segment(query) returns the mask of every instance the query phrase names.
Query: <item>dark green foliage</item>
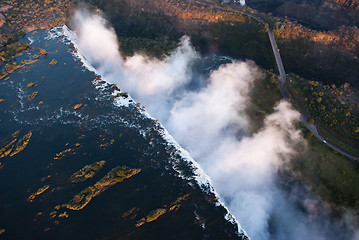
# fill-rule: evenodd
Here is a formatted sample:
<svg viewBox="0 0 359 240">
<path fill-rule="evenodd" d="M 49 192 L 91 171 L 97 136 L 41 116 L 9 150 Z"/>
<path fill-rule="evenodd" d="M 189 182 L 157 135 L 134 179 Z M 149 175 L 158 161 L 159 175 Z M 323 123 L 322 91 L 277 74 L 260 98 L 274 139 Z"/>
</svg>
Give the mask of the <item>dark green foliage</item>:
<svg viewBox="0 0 359 240">
<path fill-rule="evenodd" d="M 160 38 L 155 39 L 143 38 L 127 38 L 121 37 L 119 38 L 120 46 L 120 50 L 123 56 L 131 56 L 135 54 L 133 53 L 143 53 L 148 56 L 152 57 L 161 58 L 165 55 L 169 55 L 178 45 L 177 42 L 164 39 L 158 39 Z"/>
<path fill-rule="evenodd" d="M 350 102 L 352 91 L 349 86 L 341 88 L 338 88 L 326 85 L 318 81 L 312 81 L 306 80 L 297 76 L 293 76 L 289 85 L 291 94 L 294 98 L 295 102 L 308 110 L 311 117 L 321 128 L 321 132 L 333 142 L 351 152 L 359 154 L 359 128 L 359 105 L 354 102 Z"/>
<path fill-rule="evenodd" d="M 308 147 L 306 151 L 300 151 L 299 153 L 291 163 L 291 168 L 312 190 L 318 194 L 325 200 L 334 204 L 339 207 L 343 206 L 346 207 L 359 208 L 359 162 L 351 160 L 336 152 L 317 140 L 303 125 L 302 130 L 308 142 Z"/>
<path fill-rule="evenodd" d="M 265 77 L 256 80 L 252 89 L 251 94 L 251 103 L 247 106 L 246 112 L 249 117 L 251 124 L 250 128 L 251 132 L 256 132 L 263 127 L 264 118 L 269 114 L 273 113 L 275 105 L 282 99 L 282 96 L 279 89 L 279 84 L 277 76 L 273 72 L 269 71 L 264 71 Z"/>
<path fill-rule="evenodd" d="M 327 84 L 334 84 L 339 87 L 347 82 L 351 83 L 355 87 L 359 88 L 359 81 L 356 80 L 359 78 L 359 61 L 350 57 L 338 49 L 316 43 L 302 38 L 279 40 L 277 42 L 285 68 L 287 72 L 293 72 L 305 78 L 315 78 Z"/>
<path fill-rule="evenodd" d="M 202 52 L 215 52 L 219 54 L 228 55 L 236 58 L 240 58 L 244 59 L 248 58 L 253 60 L 258 64 L 266 68 L 275 68 L 274 59 L 267 33 L 262 25 L 249 19 L 247 23 L 236 23 L 230 24 L 225 22 L 213 23 L 202 27 L 202 32 L 208 32 L 211 37 L 204 37 L 202 33 L 197 34 L 193 34 L 192 38 L 193 44 L 196 47 Z"/>
</svg>

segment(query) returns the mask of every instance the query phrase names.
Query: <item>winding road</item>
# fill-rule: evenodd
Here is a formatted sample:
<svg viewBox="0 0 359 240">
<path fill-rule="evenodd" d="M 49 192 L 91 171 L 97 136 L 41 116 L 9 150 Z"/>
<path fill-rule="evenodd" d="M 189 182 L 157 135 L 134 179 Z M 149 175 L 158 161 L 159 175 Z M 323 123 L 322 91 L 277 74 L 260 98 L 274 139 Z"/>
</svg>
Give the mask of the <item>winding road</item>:
<svg viewBox="0 0 359 240">
<path fill-rule="evenodd" d="M 292 102 L 288 95 L 287 91 L 285 91 L 286 75 L 284 67 L 279 51 L 276 41 L 272 32 L 268 27 L 267 31 L 272 48 L 278 70 L 280 75 L 279 80 L 281 93 L 287 101 Z M 317 128 L 314 124 L 310 124 L 302 114 L 300 119 L 307 129 L 312 132 L 317 139 L 325 144 L 329 147 L 341 154 L 353 160 L 359 160 L 359 157 L 351 154 L 341 149 L 337 146 L 332 143 L 328 142 L 328 140 L 321 136 Z M 236 12 L 247 16 L 259 22 L 264 25 L 268 24 L 258 17 L 246 12 L 235 9 L 236 10 L 230 9 L 226 10 L 222 7 L 215 5 L 198 1 L 197 1 L 200 5 L 213 7 L 223 11 Z M 191 2 L 194 2 L 194 0 L 187 0 Z M 293 109 L 294 107 L 292 103 Z"/>
<path fill-rule="evenodd" d="M 286 74 L 284 68 L 276 42 L 272 32 L 269 28 L 268 30 L 268 34 L 271 44 L 280 76 L 279 79 L 280 85 L 280 89 L 281 93 L 286 100 L 291 101 L 286 91 L 285 90 L 284 86 L 286 82 Z M 301 115 L 301 122 L 305 125 L 307 129 L 311 131 L 316 138 L 320 141 L 324 143 L 329 147 L 347 157 L 353 160 L 359 160 L 359 157 L 353 155 L 344 151 L 332 143 L 328 142 L 329 141 L 319 134 L 317 127 L 313 124 L 311 124 L 307 121 L 303 115 Z"/>
</svg>

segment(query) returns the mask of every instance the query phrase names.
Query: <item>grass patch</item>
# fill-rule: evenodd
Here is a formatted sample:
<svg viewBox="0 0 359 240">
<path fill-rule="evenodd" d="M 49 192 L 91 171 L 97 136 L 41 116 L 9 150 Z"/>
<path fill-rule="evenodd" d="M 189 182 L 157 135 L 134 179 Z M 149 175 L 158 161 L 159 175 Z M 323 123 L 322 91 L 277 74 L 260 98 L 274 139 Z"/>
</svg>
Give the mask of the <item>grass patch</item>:
<svg viewBox="0 0 359 240">
<path fill-rule="evenodd" d="M 312 190 L 322 197 L 325 200 L 333 203 L 337 206 L 351 207 L 358 209 L 359 205 L 359 162 L 351 160 L 329 148 L 323 143 L 319 141 L 302 125 L 303 132 L 308 142 L 308 149 L 305 151 L 300 153 L 291 163 L 291 170 L 305 183 L 312 188 Z"/>
</svg>

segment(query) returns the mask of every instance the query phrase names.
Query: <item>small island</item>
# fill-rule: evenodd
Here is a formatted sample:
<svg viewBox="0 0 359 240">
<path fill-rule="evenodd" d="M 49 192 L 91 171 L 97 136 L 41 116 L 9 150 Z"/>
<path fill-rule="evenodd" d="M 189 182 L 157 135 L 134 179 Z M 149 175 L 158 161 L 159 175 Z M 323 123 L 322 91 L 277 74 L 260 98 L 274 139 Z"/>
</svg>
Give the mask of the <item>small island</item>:
<svg viewBox="0 0 359 240">
<path fill-rule="evenodd" d="M 109 172 L 100 180 L 93 185 L 88 187 L 79 193 L 74 196 L 72 200 L 68 203 L 62 206 L 72 210 L 77 210 L 77 211 L 82 209 L 90 202 L 92 198 L 97 196 L 115 184 L 123 182 L 124 180 L 133 176 L 139 173 L 142 169 L 136 169 L 125 166 L 119 166 L 114 168 Z"/>
<path fill-rule="evenodd" d="M 12 139 L 1 148 L 0 149 L 0 158 L 2 158 L 8 156 L 13 156 L 24 150 L 27 146 L 29 142 L 32 135 L 32 133 L 31 131 L 22 137 L 16 144 L 17 138 L 21 132 L 19 130 L 12 134 Z M 15 150 L 13 152 L 13 150 L 15 146 Z"/>
<path fill-rule="evenodd" d="M 51 185 L 46 185 L 40 188 L 34 193 L 33 193 L 29 196 L 27 200 L 30 202 L 32 202 L 36 197 L 37 196 L 45 192 L 50 186 Z"/>
<path fill-rule="evenodd" d="M 78 171 L 73 174 L 69 179 L 68 181 L 72 183 L 76 183 L 85 181 L 90 178 L 94 177 L 97 172 L 106 164 L 106 161 L 101 161 L 88 165 L 87 165 Z"/>
<path fill-rule="evenodd" d="M 156 220 L 161 216 L 168 212 L 175 211 L 176 211 L 180 208 L 181 204 L 181 202 L 187 200 L 187 199 L 189 196 L 189 194 L 187 194 L 177 198 L 176 200 L 167 206 L 168 205 L 165 205 L 160 208 L 153 210 L 147 215 L 138 221 L 137 220 L 136 227 L 139 227 L 146 223 L 151 222 Z"/>
<path fill-rule="evenodd" d="M 48 64 L 53 65 L 55 65 L 59 62 L 55 59 L 54 59 Z"/>
<path fill-rule="evenodd" d="M 30 101 L 34 100 L 37 95 L 38 95 L 38 91 L 33 92 L 32 94 L 28 95 L 28 101 Z"/>
</svg>

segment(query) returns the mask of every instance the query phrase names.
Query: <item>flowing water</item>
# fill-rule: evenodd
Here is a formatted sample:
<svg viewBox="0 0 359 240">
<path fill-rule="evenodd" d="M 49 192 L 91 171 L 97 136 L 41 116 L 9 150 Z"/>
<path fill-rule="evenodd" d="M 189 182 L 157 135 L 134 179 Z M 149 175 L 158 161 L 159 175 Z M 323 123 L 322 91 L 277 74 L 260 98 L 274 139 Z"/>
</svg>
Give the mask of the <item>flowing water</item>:
<svg viewBox="0 0 359 240">
<path fill-rule="evenodd" d="M 173 239 L 243 239 L 243 233 L 238 234 L 238 225 L 228 212 L 219 202 L 205 175 L 189 157 L 187 152 L 179 147 L 163 127 L 128 97 L 111 98 L 117 91 L 114 86 L 102 82 L 75 57 L 69 41 L 63 36 L 59 36 L 46 30 L 40 30 L 35 33 L 28 33 L 22 41 L 31 41 L 30 51 L 15 59 L 18 63 L 29 59 L 41 49 L 47 50 L 47 55 L 40 57 L 38 61 L 12 73 L 7 81 L 0 81 L 0 98 L 5 99 L 0 105 L 0 147 L 10 141 L 14 132 L 21 130 L 19 138 L 31 131 L 32 135 L 26 148 L 17 155 L 0 158 L 0 228 L 5 230 L 0 239 L 168 239 L 168 235 Z M 65 204 L 84 189 L 93 185 L 116 166 L 126 166 L 130 168 L 141 169 L 141 172 L 111 187 L 92 199 L 85 207 L 77 211 L 66 208 Z M 84 166 L 102 160 L 106 161 L 105 166 L 97 172 L 95 176 L 83 182 L 75 183 L 69 182 L 69 177 Z M 140 221 L 156 209 L 165 209 L 166 213 L 153 220 L 136 227 Z M 49 185 L 47 189 L 30 201 L 29 197 L 40 188 Z M 31 102 L 27 97 L 35 91 L 39 92 Z M 49 64 L 54 59 L 58 60 L 56 65 Z M 33 82 L 34 86 L 26 87 Z"/>
</svg>

